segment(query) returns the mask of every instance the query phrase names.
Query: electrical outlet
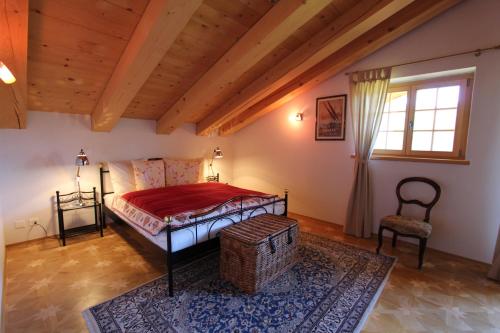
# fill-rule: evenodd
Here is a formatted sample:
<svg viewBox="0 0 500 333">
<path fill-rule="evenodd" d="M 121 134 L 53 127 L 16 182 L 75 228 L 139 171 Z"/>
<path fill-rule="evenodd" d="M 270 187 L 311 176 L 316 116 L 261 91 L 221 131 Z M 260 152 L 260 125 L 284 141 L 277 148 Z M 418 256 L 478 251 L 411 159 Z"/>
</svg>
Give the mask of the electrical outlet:
<svg viewBox="0 0 500 333">
<path fill-rule="evenodd" d="M 19 220 L 15 221 L 15 228 L 18 229 L 25 228 L 26 226 L 26 221 L 24 220 Z"/>
<path fill-rule="evenodd" d="M 32 226 L 38 224 L 39 224 L 39 220 L 38 217 L 32 217 L 28 219 L 29 225 Z"/>
</svg>

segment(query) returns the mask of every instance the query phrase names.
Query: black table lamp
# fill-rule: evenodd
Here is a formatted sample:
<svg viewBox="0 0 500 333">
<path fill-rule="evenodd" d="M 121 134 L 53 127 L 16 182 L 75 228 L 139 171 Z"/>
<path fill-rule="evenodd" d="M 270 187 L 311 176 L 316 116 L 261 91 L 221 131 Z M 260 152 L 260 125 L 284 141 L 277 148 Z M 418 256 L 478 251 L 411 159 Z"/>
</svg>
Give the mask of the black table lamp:
<svg viewBox="0 0 500 333">
<path fill-rule="evenodd" d="M 222 150 L 218 147 L 216 147 L 213 152 L 211 161 L 209 165 L 210 169 L 211 169 L 212 177 L 216 177 L 215 176 L 213 169 L 213 165 L 214 159 L 219 159 L 223 158 L 223 154 Z"/>
<path fill-rule="evenodd" d="M 76 157 L 75 162 L 76 167 L 77 165 L 77 172 L 76 177 L 78 188 L 78 201 L 80 206 L 83 206 L 83 202 L 81 193 L 80 184 L 80 167 L 83 166 L 89 165 L 89 160 L 83 149 L 82 148 Z"/>
</svg>

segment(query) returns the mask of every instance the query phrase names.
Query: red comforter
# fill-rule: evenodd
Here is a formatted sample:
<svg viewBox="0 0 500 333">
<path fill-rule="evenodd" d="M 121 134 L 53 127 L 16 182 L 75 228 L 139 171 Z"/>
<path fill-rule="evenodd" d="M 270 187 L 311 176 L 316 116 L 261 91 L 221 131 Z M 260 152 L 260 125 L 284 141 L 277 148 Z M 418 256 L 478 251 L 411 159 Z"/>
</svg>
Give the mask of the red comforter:
<svg viewBox="0 0 500 333">
<path fill-rule="evenodd" d="M 267 196 L 267 194 L 255 191 L 248 190 L 220 183 L 201 183 L 194 184 L 171 186 L 163 188 L 151 189 L 131 192 L 127 193 L 122 196 L 126 201 L 143 210 L 161 219 L 167 216 L 171 216 L 188 211 L 198 210 L 220 204 L 236 196 L 249 195 L 258 195 Z"/>
</svg>

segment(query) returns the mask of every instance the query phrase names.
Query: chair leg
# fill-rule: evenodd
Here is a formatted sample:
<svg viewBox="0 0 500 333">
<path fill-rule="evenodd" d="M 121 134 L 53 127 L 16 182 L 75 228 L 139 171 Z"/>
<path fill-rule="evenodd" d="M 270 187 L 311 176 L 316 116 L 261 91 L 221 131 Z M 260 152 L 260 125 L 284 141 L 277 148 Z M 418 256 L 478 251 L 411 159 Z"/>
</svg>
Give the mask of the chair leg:
<svg viewBox="0 0 500 333">
<path fill-rule="evenodd" d="M 419 249 L 419 264 L 418 269 L 420 269 L 421 270 L 423 266 L 423 260 L 426 248 L 427 243 L 427 239 L 425 238 L 421 238 L 419 244 L 420 242 Z"/>
<path fill-rule="evenodd" d="M 395 231 L 393 234 L 392 243 L 392 247 L 395 248 L 396 246 L 398 234 Z"/>
<path fill-rule="evenodd" d="M 384 227 L 380 226 L 379 228 L 378 235 L 378 245 L 376 251 L 377 254 L 379 254 L 381 248 L 383 243 L 383 235 Z"/>
</svg>

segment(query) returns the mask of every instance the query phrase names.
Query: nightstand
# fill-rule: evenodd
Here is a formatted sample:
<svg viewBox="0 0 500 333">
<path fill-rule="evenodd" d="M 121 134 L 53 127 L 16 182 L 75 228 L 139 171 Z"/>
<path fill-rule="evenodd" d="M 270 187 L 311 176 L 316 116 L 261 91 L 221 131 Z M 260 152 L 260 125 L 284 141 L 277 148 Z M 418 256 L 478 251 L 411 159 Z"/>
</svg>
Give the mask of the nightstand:
<svg viewBox="0 0 500 333">
<path fill-rule="evenodd" d="M 77 192 L 74 192 L 66 194 L 62 194 L 58 191 L 56 191 L 57 208 L 59 231 L 59 237 L 62 241 L 62 245 L 65 247 L 67 238 L 91 232 L 100 232 L 100 236 L 103 237 L 103 223 L 101 211 L 102 211 L 102 205 L 97 200 L 96 189 L 94 186 L 92 191 L 81 191 L 81 200 Z M 86 225 L 67 229 L 65 229 L 64 222 L 64 212 L 92 208 L 93 208 L 95 224 Z"/>
<path fill-rule="evenodd" d="M 205 178 L 207 183 L 208 182 L 219 182 L 219 173 L 218 173 L 215 175 L 206 176 Z"/>
</svg>

